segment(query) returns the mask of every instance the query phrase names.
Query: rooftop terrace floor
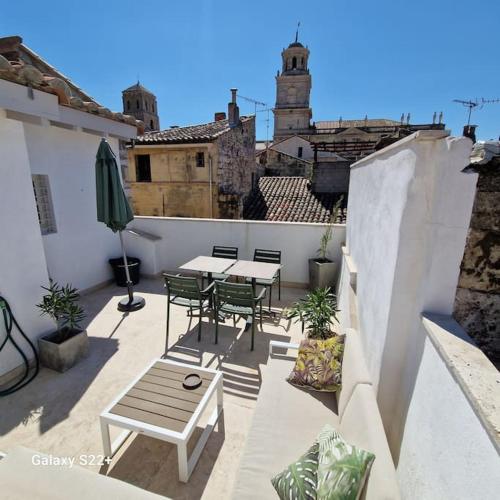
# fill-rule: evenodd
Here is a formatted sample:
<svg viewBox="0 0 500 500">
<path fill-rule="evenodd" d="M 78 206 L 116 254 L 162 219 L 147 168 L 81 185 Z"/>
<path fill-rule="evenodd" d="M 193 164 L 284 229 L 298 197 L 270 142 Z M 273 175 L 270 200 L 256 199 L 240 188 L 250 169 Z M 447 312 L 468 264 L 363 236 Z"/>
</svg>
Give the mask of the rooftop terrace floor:
<svg viewBox="0 0 500 500">
<path fill-rule="evenodd" d="M 0 450 L 5 452 L 19 444 L 50 455 L 75 457 L 78 464 L 79 456 L 102 454 L 99 414 L 153 359 L 164 356 L 165 342 L 166 299 L 162 279 L 143 279 L 135 290 L 147 300 L 145 309 L 128 314 L 117 311 L 117 302 L 124 294 L 124 289 L 110 285 L 81 298 L 87 314 L 85 322 L 90 342 L 90 355 L 63 375 L 43 367 L 33 383 L 13 395 L 0 399 Z M 152 492 L 174 498 L 229 498 L 231 493 L 262 380 L 265 376 L 270 340 L 297 341 L 301 338 L 300 326 L 279 316 L 275 319 L 264 318 L 263 333 L 257 327 L 254 352 L 250 351 L 250 331 L 244 332 L 245 320 L 240 318 L 235 328 L 231 318 L 220 327 L 218 344 L 214 345 L 214 324 L 211 317 L 204 317 L 201 343 L 197 341 L 197 318 L 190 318 L 185 308 L 172 305 L 169 350 L 165 358 L 222 370 L 224 375 L 224 418 L 214 430 L 188 483 L 178 482 L 177 452 L 174 445 L 133 433 L 114 457 L 109 466 L 90 465 L 89 468 L 130 483 Z M 305 294 L 302 289 L 282 288 L 282 302 L 277 302 L 277 293 L 273 293 L 273 308 L 277 313 Z M 115 428 L 112 439 L 121 431 Z"/>
</svg>

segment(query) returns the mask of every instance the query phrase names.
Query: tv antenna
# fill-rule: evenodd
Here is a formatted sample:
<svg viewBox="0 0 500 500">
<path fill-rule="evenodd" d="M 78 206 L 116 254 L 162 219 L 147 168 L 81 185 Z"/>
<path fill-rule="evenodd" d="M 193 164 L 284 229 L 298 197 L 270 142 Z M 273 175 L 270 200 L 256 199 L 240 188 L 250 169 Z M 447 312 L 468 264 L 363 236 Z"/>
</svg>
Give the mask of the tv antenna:
<svg viewBox="0 0 500 500">
<path fill-rule="evenodd" d="M 455 99 L 452 101 L 458 103 L 468 108 L 468 119 L 467 126 L 471 125 L 470 124 L 471 114 L 473 110 L 477 108 L 482 109 L 485 104 L 500 103 L 500 99 L 496 99 L 474 98 L 476 99 L 466 100 Z"/>
<path fill-rule="evenodd" d="M 238 97 L 243 99 L 248 102 L 250 102 L 254 104 L 254 112 L 255 116 L 257 112 L 257 106 L 261 106 L 266 107 L 267 105 L 267 104 L 248 97 L 242 96 L 241 94 L 237 94 Z"/>
<path fill-rule="evenodd" d="M 254 114 L 257 118 L 257 112 L 260 112 L 267 111 L 267 118 L 266 123 L 267 121 L 266 132 L 266 144 L 268 143 L 269 129 L 269 112 L 272 108 L 268 108 L 266 103 L 255 100 L 255 99 L 243 96 L 241 94 L 237 94 L 238 97 L 248 102 L 250 102 L 254 104 Z M 261 106 L 265 109 L 259 110 L 257 110 L 257 106 Z"/>
</svg>

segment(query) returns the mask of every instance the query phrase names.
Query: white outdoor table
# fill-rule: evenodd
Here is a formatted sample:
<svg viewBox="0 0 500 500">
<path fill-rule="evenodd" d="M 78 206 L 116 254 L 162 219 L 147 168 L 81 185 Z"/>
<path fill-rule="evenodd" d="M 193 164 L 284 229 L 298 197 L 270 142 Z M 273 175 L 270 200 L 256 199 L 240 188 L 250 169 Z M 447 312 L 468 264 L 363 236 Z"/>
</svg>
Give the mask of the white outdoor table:
<svg viewBox="0 0 500 500">
<path fill-rule="evenodd" d="M 257 280 L 272 280 L 281 268 L 281 264 L 268 263 L 255 261 L 238 260 L 233 266 L 226 271 L 226 274 L 239 277 L 251 278 L 254 296 L 255 296 Z M 251 325 L 251 319 L 249 316 L 245 329 L 249 329 Z M 269 311 L 267 314 L 274 316 L 275 312 Z"/>
<path fill-rule="evenodd" d="M 178 452 L 179 481 L 187 482 L 215 425 L 223 409 L 223 375 L 221 371 L 191 366 L 183 363 L 160 359 L 156 359 L 108 406 L 100 416 L 101 429 L 105 456 L 111 458 L 132 431 L 175 444 Z M 187 444 L 210 400 L 213 396 L 217 396 L 217 403 L 189 459 L 187 452 Z M 185 376 L 196 372 L 202 379 L 201 386 L 193 390 L 185 389 L 182 384 Z M 109 429 L 110 424 L 125 429 L 111 445 Z"/>
<path fill-rule="evenodd" d="M 182 265 L 179 269 L 187 270 L 192 271 L 204 272 L 208 273 L 209 281 L 211 281 L 212 273 L 219 273 L 223 274 L 230 267 L 236 262 L 235 260 L 215 257 L 205 256 L 199 256 Z"/>
<path fill-rule="evenodd" d="M 254 261 L 238 260 L 235 264 L 225 271 L 229 275 L 247 278 L 251 278 L 253 287 L 255 292 L 256 281 L 260 279 L 263 280 L 272 280 L 281 267 L 281 265 L 279 264 L 260 262 Z"/>
<path fill-rule="evenodd" d="M 182 265 L 179 269 L 201 272 L 207 272 L 208 284 L 212 283 L 212 277 L 213 273 L 219 274 L 224 274 L 227 269 L 233 265 L 236 261 L 232 259 L 228 259 L 208 256 L 199 256 Z M 209 304 L 211 308 L 213 304 L 212 294 L 209 294 Z"/>
</svg>

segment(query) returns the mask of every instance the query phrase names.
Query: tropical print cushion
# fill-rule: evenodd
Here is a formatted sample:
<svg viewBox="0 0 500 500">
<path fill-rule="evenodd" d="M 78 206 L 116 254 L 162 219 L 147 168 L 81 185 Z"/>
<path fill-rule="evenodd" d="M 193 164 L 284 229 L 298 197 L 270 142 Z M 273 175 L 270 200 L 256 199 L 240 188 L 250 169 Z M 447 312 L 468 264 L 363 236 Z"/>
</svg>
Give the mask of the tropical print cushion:
<svg viewBox="0 0 500 500">
<path fill-rule="evenodd" d="M 316 441 L 311 448 L 293 464 L 289 465 L 286 469 L 271 480 L 271 481 L 281 500 L 316 500 L 317 471 L 318 463 L 318 444 Z"/>
<path fill-rule="evenodd" d="M 317 440 L 319 448 L 318 456 L 317 485 L 316 490 L 317 500 L 358 500 L 361 494 L 375 456 L 371 453 L 356 447 L 347 443 L 331 426 L 326 425 L 319 435 Z"/>
<path fill-rule="evenodd" d="M 309 339 L 305 339 L 301 342 L 295 366 L 287 380 L 291 383 L 298 386 L 320 391 L 334 392 L 340 389 L 341 385 L 341 365 L 344 348 L 344 336 L 335 336 L 327 340 Z"/>
</svg>

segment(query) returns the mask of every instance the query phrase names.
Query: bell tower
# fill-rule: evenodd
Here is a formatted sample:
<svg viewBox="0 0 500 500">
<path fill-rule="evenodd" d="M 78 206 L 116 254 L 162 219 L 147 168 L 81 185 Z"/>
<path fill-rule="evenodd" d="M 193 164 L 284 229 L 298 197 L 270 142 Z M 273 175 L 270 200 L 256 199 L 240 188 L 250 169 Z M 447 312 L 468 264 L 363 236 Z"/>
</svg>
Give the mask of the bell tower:
<svg viewBox="0 0 500 500">
<path fill-rule="evenodd" d="M 295 41 L 282 51 L 282 66 L 281 75 L 279 70 L 276 77 L 277 92 L 276 103 L 274 110 L 274 141 L 298 134 L 311 134 L 310 121 L 312 117 L 312 111 L 309 106 L 310 94 L 312 83 L 308 67 L 309 49 L 298 42 L 298 30 Z"/>
<path fill-rule="evenodd" d="M 145 126 L 145 131 L 150 131 L 159 130 L 160 128 L 156 97 L 155 95 L 138 82 L 136 84 L 122 91 L 123 109 L 124 114 L 133 115 L 136 119 L 144 121 Z"/>
</svg>

